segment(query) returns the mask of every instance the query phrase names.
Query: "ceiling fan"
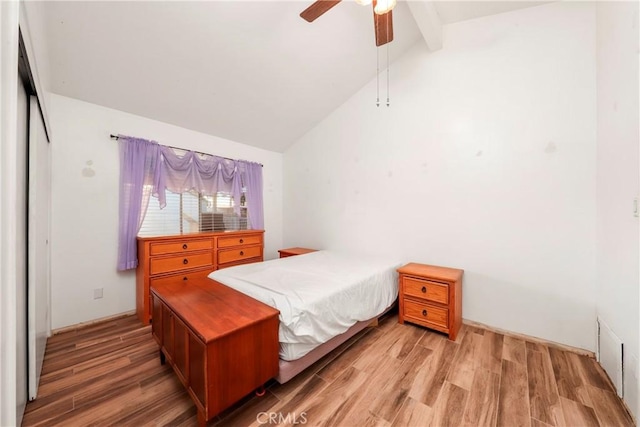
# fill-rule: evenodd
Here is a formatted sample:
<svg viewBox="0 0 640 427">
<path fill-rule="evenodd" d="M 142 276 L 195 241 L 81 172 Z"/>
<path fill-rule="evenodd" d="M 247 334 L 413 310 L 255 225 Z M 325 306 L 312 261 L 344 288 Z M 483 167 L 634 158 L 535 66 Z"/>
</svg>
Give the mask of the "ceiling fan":
<svg viewBox="0 0 640 427">
<path fill-rule="evenodd" d="M 372 4 L 374 11 L 374 26 L 376 42 L 376 46 L 381 46 L 392 41 L 393 37 L 392 10 L 396 3 L 396 0 L 356 0 L 357 3 L 364 5 Z M 342 0 L 317 0 L 299 15 L 308 22 L 312 22 L 337 4 Z"/>
</svg>

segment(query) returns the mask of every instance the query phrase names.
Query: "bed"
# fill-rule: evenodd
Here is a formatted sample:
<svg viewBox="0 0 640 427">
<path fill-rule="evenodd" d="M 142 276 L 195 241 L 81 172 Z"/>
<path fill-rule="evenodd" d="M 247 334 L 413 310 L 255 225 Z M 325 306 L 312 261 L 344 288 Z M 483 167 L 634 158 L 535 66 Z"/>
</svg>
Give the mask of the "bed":
<svg viewBox="0 0 640 427">
<path fill-rule="evenodd" d="M 280 311 L 279 339 L 280 343 L 280 372 L 276 380 L 281 383 L 286 382 L 364 328 L 372 321 L 392 307 L 398 295 L 397 269 L 402 263 L 391 261 L 387 258 L 359 256 L 331 251 L 318 251 L 308 254 L 227 268 L 213 272 L 208 276 L 214 280 L 239 291 Z"/>
</svg>

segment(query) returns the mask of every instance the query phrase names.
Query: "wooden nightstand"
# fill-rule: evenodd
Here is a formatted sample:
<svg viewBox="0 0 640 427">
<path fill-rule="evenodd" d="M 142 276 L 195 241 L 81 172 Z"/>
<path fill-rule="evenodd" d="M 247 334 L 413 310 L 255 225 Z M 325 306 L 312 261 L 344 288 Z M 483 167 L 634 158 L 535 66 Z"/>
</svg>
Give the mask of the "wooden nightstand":
<svg viewBox="0 0 640 427">
<path fill-rule="evenodd" d="M 318 251 L 315 249 L 311 249 L 298 247 L 294 247 L 292 248 L 282 249 L 278 251 L 280 255 L 280 258 L 282 258 L 299 255 L 305 254 Z"/>
<path fill-rule="evenodd" d="M 398 269 L 399 277 L 399 314 L 398 319 L 399 323 L 410 322 L 448 334 L 450 340 L 455 340 L 462 322 L 462 282 L 463 270 L 414 263 L 410 263 Z"/>
</svg>

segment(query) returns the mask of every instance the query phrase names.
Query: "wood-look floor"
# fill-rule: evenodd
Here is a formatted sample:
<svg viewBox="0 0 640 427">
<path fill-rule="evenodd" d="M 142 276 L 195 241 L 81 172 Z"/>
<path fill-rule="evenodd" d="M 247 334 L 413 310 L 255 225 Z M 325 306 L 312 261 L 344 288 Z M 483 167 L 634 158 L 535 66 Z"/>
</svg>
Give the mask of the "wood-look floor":
<svg viewBox="0 0 640 427">
<path fill-rule="evenodd" d="M 365 330 L 287 384 L 271 384 L 263 397 L 248 396 L 243 402 L 212 420 L 209 425 L 230 426 L 290 425 L 297 421 L 300 425 L 379 426 L 629 426 L 633 423 L 600 367 L 588 357 L 466 325 L 462 329 L 456 342 L 448 341 L 444 336 L 409 324 L 399 326 L 396 316 L 389 316 L 378 327 Z M 152 425 L 193 426 L 198 424 L 195 407 L 170 367 L 160 365 L 157 346 L 150 333 L 150 327 L 143 327 L 134 315 L 54 336 L 49 340 L 37 399 L 27 405 L 23 425 L 70 426 L 135 426 Z"/>
</svg>

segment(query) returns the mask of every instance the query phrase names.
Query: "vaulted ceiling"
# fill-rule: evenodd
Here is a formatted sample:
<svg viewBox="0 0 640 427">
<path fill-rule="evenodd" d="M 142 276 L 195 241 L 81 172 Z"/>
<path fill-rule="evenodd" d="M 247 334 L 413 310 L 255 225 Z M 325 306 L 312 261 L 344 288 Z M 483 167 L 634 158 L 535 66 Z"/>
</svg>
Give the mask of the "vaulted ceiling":
<svg viewBox="0 0 640 427">
<path fill-rule="evenodd" d="M 403 54 L 410 46 L 426 37 L 424 29 L 433 28 L 433 19 L 444 24 L 533 5 L 535 2 L 424 2 L 431 6 L 431 21 L 416 25 L 416 20 L 424 19 L 401 0 L 393 11 L 394 41 L 378 50 L 375 46 L 372 11 L 351 1 L 343 1 L 313 23 L 307 23 L 298 15 L 310 2 L 297 1 L 121 2 L 74 1 L 66 2 L 49 1 L 30 5 L 40 17 L 42 33 L 33 35 L 36 43 L 43 44 L 47 54 L 49 81 L 44 84 L 52 92 L 274 151 L 282 151 L 350 97 L 375 76 L 377 53 L 386 64 L 387 46 L 391 61 Z"/>
</svg>

